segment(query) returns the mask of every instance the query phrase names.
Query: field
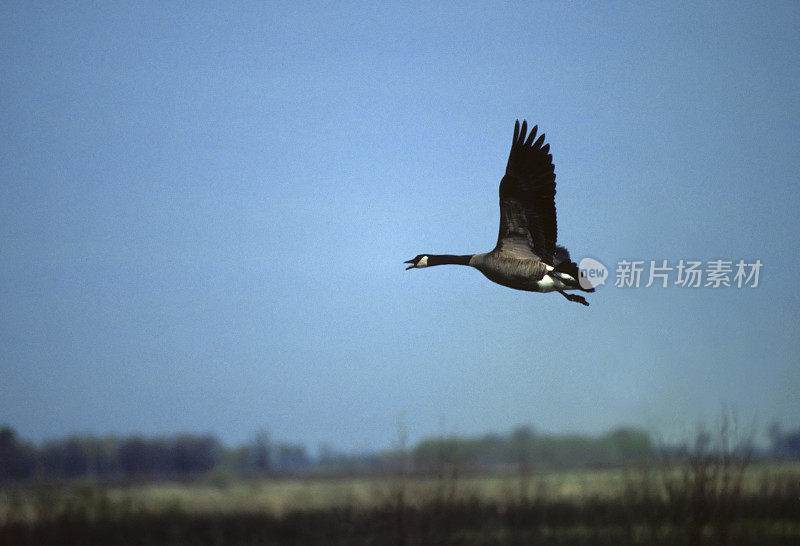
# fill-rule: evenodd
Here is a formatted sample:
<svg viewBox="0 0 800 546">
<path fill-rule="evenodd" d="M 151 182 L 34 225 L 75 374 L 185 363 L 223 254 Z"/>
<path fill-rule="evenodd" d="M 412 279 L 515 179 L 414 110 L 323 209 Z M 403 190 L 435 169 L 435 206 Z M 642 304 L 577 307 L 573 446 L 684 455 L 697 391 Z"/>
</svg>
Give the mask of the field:
<svg viewBox="0 0 800 546">
<path fill-rule="evenodd" d="M 4 488 L 0 493 L 0 544 L 386 544 L 760 544 L 800 544 L 800 464 L 762 464 L 739 468 L 726 462 L 706 462 L 701 466 L 688 464 L 654 469 L 554 471 L 463 475 L 451 468 L 437 476 L 415 477 L 400 475 L 364 477 L 288 478 L 236 482 L 217 475 L 198 483 L 159 483 L 108 485 L 85 482 L 58 485 L 43 483 Z"/>
</svg>

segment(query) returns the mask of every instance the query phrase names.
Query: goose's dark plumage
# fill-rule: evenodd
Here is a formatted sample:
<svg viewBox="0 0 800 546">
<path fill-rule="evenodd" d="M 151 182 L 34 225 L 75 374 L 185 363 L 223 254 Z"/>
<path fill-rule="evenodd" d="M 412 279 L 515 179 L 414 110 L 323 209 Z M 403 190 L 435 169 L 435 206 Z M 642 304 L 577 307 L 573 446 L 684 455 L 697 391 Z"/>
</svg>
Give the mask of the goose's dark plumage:
<svg viewBox="0 0 800 546">
<path fill-rule="evenodd" d="M 588 305 L 584 297 L 574 294 L 567 294 L 566 290 L 594 291 L 587 279 L 582 277 L 576 264 L 572 261 L 566 248 L 557 245 L 557 227 L 555 201 L 555 174 L 549 144 L 545 144 L 545 134 L 535 140 L 538 127 L 534 126 L 527 134 L 527 123 L 517 121 L 505 174 L 499 186 L 500 208 L 500 223 L 497 243 L 494 249 L 488 253 L 468 255 L 445 255 L 421 254 L 404 263 L 411 264 L 407 269 L 449 264 L 469 265 L 477 269 L 493 282 L 516 289 L 539 292 L 557 291 L 569 300 Z"/>
</svg>

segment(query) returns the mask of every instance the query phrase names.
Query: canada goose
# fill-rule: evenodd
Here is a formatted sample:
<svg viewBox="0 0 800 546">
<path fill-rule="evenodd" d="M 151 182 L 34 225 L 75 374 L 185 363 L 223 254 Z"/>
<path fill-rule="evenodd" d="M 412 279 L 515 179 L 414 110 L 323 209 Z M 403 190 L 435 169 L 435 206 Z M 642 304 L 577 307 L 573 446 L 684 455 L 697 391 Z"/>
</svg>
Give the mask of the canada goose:
<svg viewBox="0 0 800 546">
<path fill-rule="evenodd" d="M 498 240 L 495 248 L 491 252 L 468 255 L 445 255 L 421 254 L 404 263 L 412 264 L 405 269 L 420 268 L 447 264 L 470 265 L 495 283 L 515 289 L 537 292 L 558 292 L 570 301 L 590 305 L 583 296 L 565 293 L 566 290 L 595 291 L 588 280 L 582 276 L 576 264 L 571 261 L 568 250 L 556 244 L 557 228 L 555 202 L 555 180 L 554 167 L 548 144 L 544 144 L 544 133 L 534 142 L 537 126 L 533 127 L 526 140 L 527 123 L 523 120 L 521 128 L 517 119 L 506 171 L 499 186 L 500 206 L 500 222 Z"/>
</svg>

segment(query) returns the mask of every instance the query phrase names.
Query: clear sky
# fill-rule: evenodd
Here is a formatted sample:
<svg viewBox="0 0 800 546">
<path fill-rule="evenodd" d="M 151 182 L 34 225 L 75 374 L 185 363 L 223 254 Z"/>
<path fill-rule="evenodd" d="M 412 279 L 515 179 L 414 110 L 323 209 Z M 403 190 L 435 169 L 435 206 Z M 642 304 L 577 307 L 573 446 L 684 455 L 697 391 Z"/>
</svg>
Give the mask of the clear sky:
<svg viewBox="0 0 800 546">
<path fill-rule="evenodd" d="M 727 407 L 747 422 L 800 426 L 800 299 L 798 281 L 800 186 L 800 3 L 612 3 L 241 3 L 21 2 L 4 4 L 0 27 L 0 420 L 34 441 L 76 433 L 103 434 L 209 432 L 236 444 L 267 428 L 275 439 L 352 450 L 392 447 L 401 421 L 413 440 L 441 431 L 475 435 L 528 423 L 541 431 L 600 433 L 623 423 L 670 431 L 712 421 Z M 498 287 L 470 268 L 451 266 L 405 272 L 403 262 L 421 252 L 462 254 L 489 251 L 497 241 L 497 193 L 517 117 L 546 131 L 556 165 L 559 238 L 576 260 L 589 255 L 607 265 L 611 276 L 583 308 L 556 294 L 534 294 Z M 757 288 L 676 287 L 645 286 L 650 260 L 674 266 L 679 260 L 763 262 Z M 645 261 L 641 287 L 614 287 L 619 260 Z"/>
</svg>

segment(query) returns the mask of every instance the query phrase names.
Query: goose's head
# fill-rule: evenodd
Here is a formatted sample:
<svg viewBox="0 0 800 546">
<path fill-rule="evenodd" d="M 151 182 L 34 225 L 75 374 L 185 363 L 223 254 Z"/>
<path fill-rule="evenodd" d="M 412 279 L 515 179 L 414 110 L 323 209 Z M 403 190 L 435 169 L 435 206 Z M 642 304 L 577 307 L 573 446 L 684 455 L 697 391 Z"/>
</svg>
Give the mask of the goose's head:
<svg viewBox="0 0 800 546">
<path fill-rule="evenodd" d="M 428 255 L 421 254 L 410 260 L 404 262 L 404 263 L 411 264 L 405 269 L 408 270 L 414 268 L 421 268 L 428 267 Z"/>
</svg>

